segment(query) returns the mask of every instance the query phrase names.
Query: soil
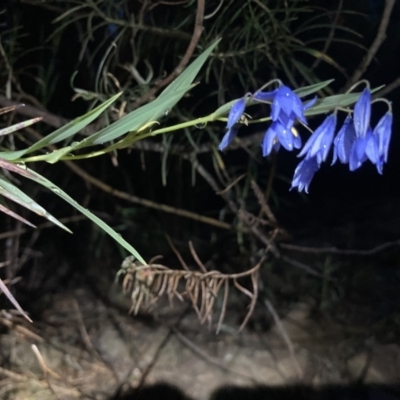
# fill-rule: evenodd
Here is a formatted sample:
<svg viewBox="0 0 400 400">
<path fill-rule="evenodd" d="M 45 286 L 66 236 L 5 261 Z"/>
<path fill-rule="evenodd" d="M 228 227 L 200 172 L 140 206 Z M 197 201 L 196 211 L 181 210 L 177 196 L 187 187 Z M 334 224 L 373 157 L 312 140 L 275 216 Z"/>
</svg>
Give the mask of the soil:
<svg viewBox="0 0 400 400">
<path fill-rule="evenodd" d="M 18 400 L 87 399 L 106 400 L 135 388 L 141 388 L 125 399 L 205 399 L 268 398 L 348 398 L 399 399 L 400 369 L 400 346 L 396 340 L 380 340 L 358 323 L 338 323 L 328 318 L 313 316 L 312 306 L 304 302 L 293 303 L 277 325 L 273 323 L 268 329 L 249 326 L 239 333 L 237 316 L 232 309 L 228 310 L 226 319 L 218 336 L 205 324 L 201 325 L 193 311 L 183 303 L 171 308 L 167 302 L 161 301 L 154 314 L 133 317 L 128 314 L 129 303 L 117 294 L 119 289 L 115 286 L 104 298 L 91 288 L 84 286 L 59 294 L 47 295 L 42 301 L 42 310 L 32 326 L 11 312 L 2 311 L 1 322 L 5 329 L 0 336 L 1 362 L 0 398 Z M 357 383 L 374 386 L 342 386 Z M 285 341 L 282 331 L 290 338 L 290 342 Z"/>
</svg>

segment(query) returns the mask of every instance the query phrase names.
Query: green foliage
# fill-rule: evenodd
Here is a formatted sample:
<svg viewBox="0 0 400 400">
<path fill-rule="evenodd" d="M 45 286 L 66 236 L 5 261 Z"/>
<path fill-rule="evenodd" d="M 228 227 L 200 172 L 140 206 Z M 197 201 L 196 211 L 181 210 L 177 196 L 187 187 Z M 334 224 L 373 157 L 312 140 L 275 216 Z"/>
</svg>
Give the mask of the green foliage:
<svg viewBox="0 0 400 400">
<path fill-rule="evenodd" d="M 20 151 L 0 151 L 1 166 L 32 180 L 56 194 L 94 222 L 114 239 L 131 254 L 144 263 L 145 262 L 135 249 L 110 227 L 88 210 L 81 206 L 56 185 L 27 167 L 26 163 L 34 161 L 43 161 L 54 163 L 62 159 L 64 155 L 69 155 L 74 151 L 90 146 L 114 140 L 131 131 L 138 132 L 150 126 L 164 115 L 165 111 L 173 107 L 192 87 L 192 83 L 202 66 L 213 49 L 217 45 L 218 40 L 201 54 L 179 77 L 166 88 L 156 100 L 142 107 L 98 132 L 93 134 L 79 142 L 75 142 L 70 145 L 41 156 L 25 157 L 22 156 L 29 154 L 68 139 L 83 129 L 109 107 L 120 95 L 114 96 L 93 110 L 83 116 L 78 118 L 44 138 L 28 148 Z M 13 184 L 0 175 L 0 194 L 43 216 L 64 229 L 69 230 Z M 19 128 L 34 123 L 28 120 L 25 124 L 19 124 L 4 130 L 4 134 L 12 132 Z M 13 163 L 20 163 L 14 166 Z"/>
</svg>

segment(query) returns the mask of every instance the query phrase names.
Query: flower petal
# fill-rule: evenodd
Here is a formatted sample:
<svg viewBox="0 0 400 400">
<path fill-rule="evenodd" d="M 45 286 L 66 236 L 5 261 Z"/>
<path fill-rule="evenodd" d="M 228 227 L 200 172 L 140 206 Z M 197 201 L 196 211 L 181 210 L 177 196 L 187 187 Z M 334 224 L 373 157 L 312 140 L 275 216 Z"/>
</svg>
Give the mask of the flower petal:
<svg viewBox="0 0 400 400">
<path fill-rule="evenodd" d="M 365 155 L 366 142 L 365 138 L 359 137 L 357 138 L 356 138 L 353 144 L 350 152 L 349 163 L 350 171 L 353 171 L 359 168 L 362 164 L 367 158 L 366 153 Z"/>
<path fill-rule="evenodd" d="M 294 147 L 294 136 L 291 129 L 288 129 L 278 122 L 276 122 L 275 129 L 276 129 L 277 137 L 279 141 L 284 148 L 289 151 L 292 151 Z"/>
<path fill-rule="evenodd" d="M 303 156 L 307 153 L 307 158 L 313 157 L 317 157 L 319 163 L 320 162 L 325 161 L 331 146 L 333 140 L 334 132 L 336 125 L 336 115 L 332 114 L 326 118 L 323 122 L 310 137 L 300 153 L 299 152 L 299 157 Z"/>
<path fill-rule="evenodd" d="M 379 141 L 379 153 L 383 158 L 384 162 L 387 162 L 389 145 L 391 137 L 392 124 L 393 120 L 393 116 L 391 112 L 387 112 L 379 121 L 375 128 L 373 132 L 378 135 Z"/>
<path fill-rule="evenodd" d="M 264 157 L 268 156 L 271 152 L 274 147 L 275 142 L 276 144 L 276 140 L 277 132 L 276 134 L 275 124 L 278 124 L 276 123 L 274 121 L 266 132 L 263 139 L 262 146 L 262 152 Z"/>
<path fill-rule="evenodd" d="M 366 155 L 373 164 L 376 164 L 379 160 L 379 137 L 371 132 L 371 130 L 370 129 L 365 138 L 366 142 L 365 153 Z"/>
<path fill-rule="evenodd" d="M 315 173 L 319 169 L 319 165 L 315 157 L 306 158 L 299 163 L 295 171 L 292 183 L 291 190 L 296 186 L 299 192 L 300 192 L 304 189 L 307 194 L 308 192 L 308 188 L 313 177 Z"/>
<path fill-rule="evenodd" d="M 356 103 L 354 109 L 354 116 L 353 114 L 354 122 L 354 126 L 357 137 L 365 137 L 370 124 L 371 108 L 371 94 L 369 88 L 365 88 Z"/>
<path fill-rule="evenodd" d="M 307 110 L 313 107 L 318 99 L 318 98 L 316 95 L 314 98 L 310 100 L 303 104 L 303 110 Z"/>
<path fill-rule="evenodd" d="M 342 127 L 339 131 L 334 141 L 334 153 L 333 158 L 332 165 L 336 162 L 337 156 L 342 163 L 348 163 L 352 146 L 356 138 L 356 134 L 354 128 L 353 122 L 351 116 L 347 116 L 347 117 Z"/>
<path fill-rule="evenodd" d="M 284 86 L 279 87 L 274 98 L 273 102 L 271 106 L 271 116 L 273 121 L 277 121 L 280 117 L 283 112 L 290 120 L 296 118 L 305 123 L 307 123 L 304 115 L 304 111 L 302 103 L 299 97 L 288 87 L 283 85 Z M 285 121 L 281 121 L 286 127 Z"/>
<path fill-rule="evenodd" d="M 222 151 L 231 144 L 234 139 L 237 135 L 239 127 L 233 126 L 232 128 L 228 129 L 228 130 L 224 136 L 219 146 L 219 150 Z"/>
<path fill-rule="evenodd" d="M 246 103 L 246 99 L 247 98 L 243 97 L 233 104 L 229 112 L 227 126 L 228 130 L 234 126 L 240 119 L 245 109 Z"/>
<path fill-rule="evenodd" d="M 265 102 L 272 102 L 274 99 L 278 89 L 274 89 L 276 90 L 268 92 L 259 91 L 255 92 L 253 96 L 254 99 Z"/>
</svg>

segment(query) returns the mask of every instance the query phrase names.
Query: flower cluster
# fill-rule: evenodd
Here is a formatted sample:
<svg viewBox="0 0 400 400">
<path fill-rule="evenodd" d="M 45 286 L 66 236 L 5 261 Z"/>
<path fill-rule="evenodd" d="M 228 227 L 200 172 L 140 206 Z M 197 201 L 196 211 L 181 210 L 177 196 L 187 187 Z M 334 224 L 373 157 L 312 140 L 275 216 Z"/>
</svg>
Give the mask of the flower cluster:
<svg viewBox="0 0 400 400">
<path fill-rule="evenodd" d="M 220 144 L 219 149 L 224 150 L 234 139 L 238 132 L 239 122 L 245 110 L 249 97 L 254 101 L 271 104 L 271 124 L 265 134 L 262 143 L 262 150 L 263 156 L 268 156 L 273 150 L 278 151 L 282 145 L 288 151 L 302 148 L 298 156 L 304 157 L 295 170 L 291 188 L 296 188 L 300 191 L 304 190 L 308 193 L 308 188 L 315 173 L 326 159 L 333 143 L 334 147 L 332 165 L 338 160 L 342 163 L 349 164 L 349 168 L 352 172 L 358 168 L 368 159 L 375 165 L 379 173 L 382 174 L 383 164 L 387 161 L 393 116 L 391 112 L 391 107 L 389 103 L 389 110 L 380 120 L 373 130 L 370 125 L 371 107 L 371 93 L 369 87 L 365 88 L 356 103 L 351 116 L 351 110 L 335 138 L 335 133 L 337 122 L 336 110 L 324 120 L 322 124 L 313 132 L 303 147 L 301 139 L 294 126 L 297 121 L 306 126 L 308 125 L 304 112 L 315 104 L 316 98 L 303 104 L 297 94 L 288 87 L 282 85 L 277 89 L 271 92 L 257 91 L 252 95 L 248 95 L 234 103 L 229 112 L 227 127 L 227 131 Z"/>
</svg>

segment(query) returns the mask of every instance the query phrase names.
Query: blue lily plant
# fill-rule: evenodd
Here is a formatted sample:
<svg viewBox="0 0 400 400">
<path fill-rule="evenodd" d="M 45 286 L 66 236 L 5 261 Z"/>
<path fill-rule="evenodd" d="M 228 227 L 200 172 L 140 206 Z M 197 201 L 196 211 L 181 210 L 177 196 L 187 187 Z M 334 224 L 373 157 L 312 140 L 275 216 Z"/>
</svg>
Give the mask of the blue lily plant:
<svg viewBox="0 0 400 400">
<path fill-rule="evenodd" d="M 302 148 L 302 140 L 295 126 L 296 122 L 306 127 L 309 125 L 305 115 L 308 109 L 312 109 L 317 101 L 317 97 L 307 102 L 303 103 L 297 94 L 278 80 L 279 88 L 268 92 L 261 89 L 238 100 L 233 104 L 229 112 L 226 133 L 220 144 L 219 149 L 223 150 L 229 146 L 237 135 L 241 118 L 248 103 L 266 103 L 271 105 L 270 125 L 266 132 L 262 141 L 262 156 L 268 156 L 273 151 L 279 151 L 281 146 L 287 150 L 301 149 L 298 157 L 304 157 L 295 170 L 291 188 L 297 188 L 299 192 L 304 191 L 308 193 L 309 186 L 315 173 L 326 160 L 333 142 L 333 164 L 338 160 L 344 164 L 349 164 L 350 172 L 358 169 L 366 160 L 370 160 L 376 167 L 378 172 L 382 174 L 383 164 L 387 162 L 393 117 L 391 110 L 391 104 L 385 99 L 378 99 L 374 101 L 385 101 L 388 105 L 388 111 L 380 120 L 373 130 L 370 125 L 371 109 L 371 91 L 368 84 L 359 97 L 354 106 L 354 111 L 347 107 L 348 114 L 342 126 L 335 137 L 338 108 L 334 110 L 311 135 Z"/>
</svg>

